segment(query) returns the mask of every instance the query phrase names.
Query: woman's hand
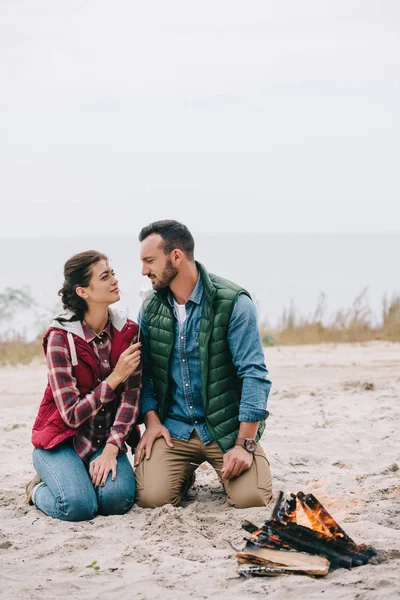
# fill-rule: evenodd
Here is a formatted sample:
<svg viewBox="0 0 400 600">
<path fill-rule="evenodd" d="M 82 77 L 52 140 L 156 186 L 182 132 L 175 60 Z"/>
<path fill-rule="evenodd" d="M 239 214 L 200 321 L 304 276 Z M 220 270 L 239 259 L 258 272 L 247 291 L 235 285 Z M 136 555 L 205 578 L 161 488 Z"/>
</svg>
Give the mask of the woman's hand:
<svg viewBox="0 0 400 600">
<path fill-rule="evenodd" d="M 104 486 L 107 480 L 108 475 L 111 470 L 112 474 L 112 481 L 115 481 L 116 477 L 117 461 L 117 457 L 119 449 L 116 445 L 109 443 L 104 448 L 102 454 L 90 462 L 89 472 L 92 482 L 95 487 Z"/>
<path fill-rule="evenodd" d="M 140 363 L 141 357 L 141 351 L 138 349 L 141 347 L 141 343 L 139 342 L 130 346 L 123 352 L 122 352 L 112 373 L 105 380 L 113 390 L 121 383 L 123 382 L 136 370 Z"/>
</svg>

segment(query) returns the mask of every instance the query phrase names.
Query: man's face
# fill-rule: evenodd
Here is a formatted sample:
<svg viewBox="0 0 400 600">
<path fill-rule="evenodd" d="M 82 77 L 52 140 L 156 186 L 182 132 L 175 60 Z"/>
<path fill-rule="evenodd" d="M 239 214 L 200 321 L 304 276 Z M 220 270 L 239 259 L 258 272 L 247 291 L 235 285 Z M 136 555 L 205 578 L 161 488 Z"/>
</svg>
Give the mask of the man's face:
<svg viewBox="0 0 400 600">
<path fill-rule="evenodd" d="M 164 246 L 163 240 L 159 234 L 152 234 L 145 239 L 141 244 L 142 275 L 150 278 L 154 290 L 162 289 L 168 287 L 178 273 L 177 268 L 173 265 L 169 255 L 165 255 L 163 250 Z"/>
</svg>

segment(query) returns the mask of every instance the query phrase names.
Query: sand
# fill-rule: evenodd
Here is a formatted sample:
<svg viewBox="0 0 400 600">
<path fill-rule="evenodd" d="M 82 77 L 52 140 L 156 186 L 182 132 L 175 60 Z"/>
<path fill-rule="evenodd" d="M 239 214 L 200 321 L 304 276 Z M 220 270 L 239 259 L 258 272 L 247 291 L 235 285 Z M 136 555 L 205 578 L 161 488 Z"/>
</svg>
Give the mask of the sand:
<svg viewBox="0 0 400 600">
<path fill-rule="evenodd" d="M 400 345 L 381 342 L 364 344 L 305 346 L 265 349 L 273 385 L 269 406 L 271 416 L 262 442 L 272 465 L 275 498 L 278 490 L 313 492 L 355 541 L 370 543 L 381 551 L 377 562 L 350 571 L 339 569 L 318 580 L 302 576 L 246 579 L 237 575 L 234 554 L 224 546 L 223 540 L 228 539 L 239 545 L 242 540 L 241 521 L 246 518 L 258 524 L 269 518 L 272 507 L 238 510 L 228 507 L 217 477 L 206 463 L 198 471 L 197 483 L 191 492 L 191 500 L 183 507 L 146 510 L 135 507 L 125 516 L 97 517 L 91 522 L 69 523 L 53 520 L 26 504 L 24 485 L 32 476 L 30 431 L 47 376 L 43 361 L 26 366 L 1 368 L 0 373 L 1 419 L 0 574 L 0 598 L 45 600 L 60 597 L 94 599 L 112 599 L 124 596 L 140 600 L 161 598 L 179 600 L 190 598 L 248 599 L 268 596 L 269 600 L 298 598 L 393 599 L 400 597 L 400 404 Z M 99 571 L 88 566 L 96 560 Z"/>
</svg>

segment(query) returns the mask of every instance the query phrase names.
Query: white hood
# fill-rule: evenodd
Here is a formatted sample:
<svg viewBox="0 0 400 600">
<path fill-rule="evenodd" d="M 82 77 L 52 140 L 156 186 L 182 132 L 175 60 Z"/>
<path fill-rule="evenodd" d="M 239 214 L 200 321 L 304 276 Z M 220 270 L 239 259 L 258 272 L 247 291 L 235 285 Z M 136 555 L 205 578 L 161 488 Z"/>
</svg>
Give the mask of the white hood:
<svg viewBox="0 0 400 600">
<path fill-rule="evenodd" d="M 72 333 L 85 340 L 82 326 L 80 320 L 71 320 L 76 319 L 76 315 L 71 310 L 67 309 L 55 316 L 50 325 L 50 327 L 55 327 Z M 109 315 L 112 325 L 120 332 L 127 321 L 125 313 L 121 310 L 109 307 L 108 310 Z"/>
<path fill-rule="evenodd" d="M 67 334 L 70 350 L 72 365 L 75 366 L 78 364 L 75 347 L 72 334 L 77 336 L 84 340 L 85 338 L 81 322 L 78 320 L 71 320 L 76 319 L 76 315 L 71 310 L 67 309 L 56 315 L 49 326 L 61 329 L 67 332 Z M 127 321 L 125 313 L 121 310 L 109 307 L 108 312 L 112 325 L 120 332 Z"/>
</svg>

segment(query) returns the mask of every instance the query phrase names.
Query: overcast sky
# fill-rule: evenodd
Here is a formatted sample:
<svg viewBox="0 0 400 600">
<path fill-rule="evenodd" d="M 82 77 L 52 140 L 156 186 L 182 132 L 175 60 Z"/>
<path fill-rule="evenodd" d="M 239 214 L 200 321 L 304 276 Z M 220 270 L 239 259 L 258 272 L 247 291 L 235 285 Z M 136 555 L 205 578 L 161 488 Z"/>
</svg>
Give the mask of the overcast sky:
<svg viewBox="0 0 400 600">
<path fill-rule="evenodd" d="M 87 235 L 137 234 L 139 228 L 157 218 L 176 218 L 188 224 L 194 232 L 277 232 L 400 231 L 400 2 L 396 0 L 204 0 L 160 1 L 108 0 L 0 0 L 0 191 L 2 236 Z"/>
</svg>

